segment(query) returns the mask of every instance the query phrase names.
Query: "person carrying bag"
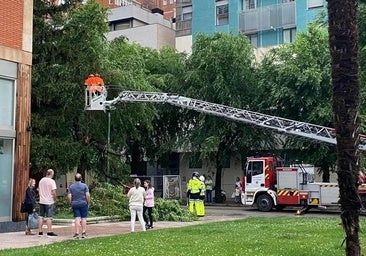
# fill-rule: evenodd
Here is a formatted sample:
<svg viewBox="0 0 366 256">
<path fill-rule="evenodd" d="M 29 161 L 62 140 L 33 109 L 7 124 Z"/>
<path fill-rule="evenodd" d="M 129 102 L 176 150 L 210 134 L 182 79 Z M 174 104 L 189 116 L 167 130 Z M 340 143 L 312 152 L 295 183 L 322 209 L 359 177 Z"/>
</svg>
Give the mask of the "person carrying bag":
<svg viewBox="0 0 366 256">
<path fill-rule="evenodd" d="M 25 235 L 36 235 L 30 231 L 32 229 L 38 228 L 38 214 L 35 213 L 36 197 L 36 193 L 34 189 L 36 184 L 35 180 L 34 179 L 30 179 L 27 187 L 25 200 L 22 204 L 21 211 L 24 209 L 27 214 Z M 35 218 L 37 224 L 33 224 L 35 223 Z"/>
</svg>

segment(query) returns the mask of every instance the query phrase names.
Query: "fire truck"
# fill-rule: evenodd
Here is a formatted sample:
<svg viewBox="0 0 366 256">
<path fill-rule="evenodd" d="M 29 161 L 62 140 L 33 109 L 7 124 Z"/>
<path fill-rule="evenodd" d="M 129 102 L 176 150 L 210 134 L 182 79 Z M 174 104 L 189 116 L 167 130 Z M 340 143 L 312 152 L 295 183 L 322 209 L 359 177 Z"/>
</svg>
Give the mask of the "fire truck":
<svg viewBox="0 0 366 256">
<path fill-rule="evenodd" d="M 248 157 L 247 161 L 243 184 L 242 203 L 247 206 L 252 206 L 256 205 L 260 211 L 270 211 L 274 208 L 280 209 L 289 206 L 293 206 L 302 207 L 298 214 L 305 212 L 312 208 L 327 208 L 333 206 L 338 206 L 339 194 L 338 183 L 324 183 L 314 182 L 313 175 L 300 166 L 284 167 L 282 159 L 271 156 L 267 157 Z M 112 106 L 118 103 L 123 102 L 165 103 L 184 108 L 204 113 L 226 118 L 230 120 L 241 122 L 263 128 L 270 129 L 283 134 L 302 137 L 314 141 L 331 144 L 336 144 L 336 135 L 333 128 L 326 127 L 264 114 L 214 103 L 199 100 L 174 94 L 159 92 L 135 91 L 122 91 L 118 96 L 111 100 L 107 100 L 107 88 L 104 86 L 97 94 L 86 88 L 85 93 L 85 110 L 100 110 L 105 111 Z M 363 203 L 366 208 L 366 184 L 361 184 L 359 188 L 359 194 Z M 360 135 L 359 149 L 366 152 L 366 135 Z"/>
<path fill-rule="evenodd" d="M 338 183 L 314 182 L 314 168 L 306 168 L 301 165 L 286 167 L 283 166 L 283 162 L 280 158 L 271 156 L 266 157 L 248 157 L 246 167 L 244 189 L 242 196 L 242 204 L 250 206 L 256 205 L 259 211 L 270 211 L 274 208 L 281 209 L 288 206 L 302 207 L 297 211 L 297 215 L 306 212 L 312 208 L 325 209 L 334 209 L 339 207 L 339 190 Z M 366 184 L 360 184 L 358 190 L 359 195 L 361 199 L 364 208 L 366 205 Z"/>
</svg>

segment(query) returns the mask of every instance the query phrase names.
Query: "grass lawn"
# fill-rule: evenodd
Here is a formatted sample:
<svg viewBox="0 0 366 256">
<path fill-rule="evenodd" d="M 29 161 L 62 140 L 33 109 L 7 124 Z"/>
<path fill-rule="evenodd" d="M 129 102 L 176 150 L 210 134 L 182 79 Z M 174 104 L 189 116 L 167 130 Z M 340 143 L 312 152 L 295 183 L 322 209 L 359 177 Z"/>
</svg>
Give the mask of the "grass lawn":
<svg viewBox="0 0 366 256">
<path fill-rule="evenodd" d="M 225 222 L 220 222 L 190 226 L 189 227 L 153 230 L 115 236 L 66 241 L 44 246 L 21 249 L 4 250 L 0 251 L 0 255 L 25 255 L 38 255 L 42 256 L 55 255 L 70 255 L 74 256 L 83 255 L 91 256 L 96 255 L 100 256 L 117 255 L 134 255 L 162 256 L 166 255 L 199 256 L 230 256 L 234 255 L 243 256 L 247 255 L 254 256 L 307 256 L 331 256 L 344 255 L 345 244 L 341 247 L 344 235 L 339 218 L 306 218 L 288 217 L 264 218 L 254 217 L 241 220 Z M 363 252 L 366 253 L 366 247 L 364 243 L 364 233 L 359 233 Z M 361 227 L 365 226 L 366 220 L 360 217 Z"/>
</svg>

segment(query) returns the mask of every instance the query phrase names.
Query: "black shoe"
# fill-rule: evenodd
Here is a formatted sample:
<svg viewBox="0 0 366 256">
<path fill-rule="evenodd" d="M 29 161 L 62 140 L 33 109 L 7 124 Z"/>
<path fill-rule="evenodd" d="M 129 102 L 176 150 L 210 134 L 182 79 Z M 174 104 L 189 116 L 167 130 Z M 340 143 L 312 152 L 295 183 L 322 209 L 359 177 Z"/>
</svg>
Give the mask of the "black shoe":
<svg viewBox="0 0 366 256">
<path fill-rule="evenodd" d="M 48 232 L 47 235 L 47 237 L 54 237 L 59 236 L 53 232 Z"/>
<path fill-rule="evenodd" d="M 79 239 L 79 234 L 75 233 L 73 236 L 74 239 Z"/>
<path fill-rule="evenodd" d="M 40 236 L 43 236 L 43 232 L 39 232 L 38 235 L 38 236 L 42 237 Z"/>
<path fill-rule="evenodd" d="M 86 233 L 82 233 L 81 239 L 82 238 L 84 239 L 88 237 Z"/>
</svg>

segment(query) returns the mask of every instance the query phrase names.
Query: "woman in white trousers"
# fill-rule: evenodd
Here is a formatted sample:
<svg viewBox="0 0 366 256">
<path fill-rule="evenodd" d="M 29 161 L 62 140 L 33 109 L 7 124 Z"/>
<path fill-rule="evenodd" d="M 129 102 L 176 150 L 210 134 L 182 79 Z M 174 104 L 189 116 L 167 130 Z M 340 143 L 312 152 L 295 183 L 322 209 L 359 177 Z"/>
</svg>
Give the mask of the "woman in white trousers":
<svg viewBox="0 0 366 256">
<path fill-rule="evenodd" d="M 140 179 L 136 178 L 134 181 L 134 187 L 131 188 L 128 193 L 127 196 L 129 199 L 129 206 L 131 217 L 131 232 L 135 232 L 135 226 L 136 214 L 141 225 L 142 231 L 146 231 L 145 223 L 143 217 L 143 206 L 146 195 L 145 189 L 141 187 L 141 183 Z"/>
</svg>

